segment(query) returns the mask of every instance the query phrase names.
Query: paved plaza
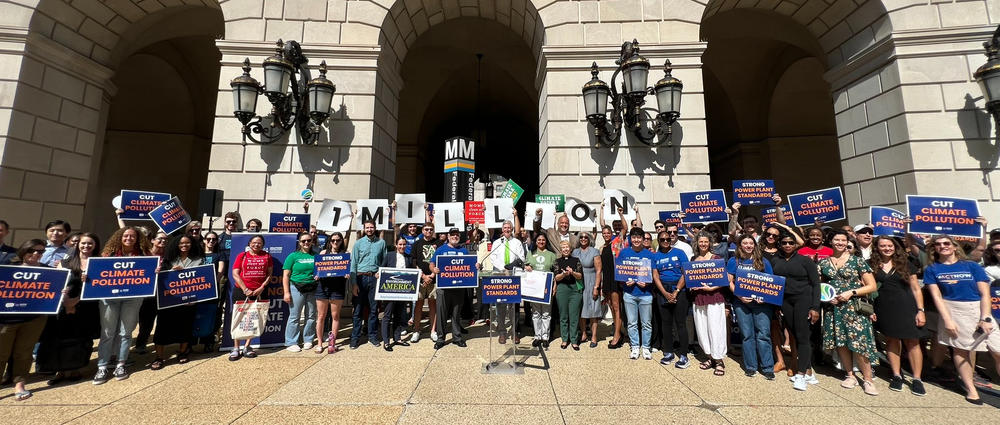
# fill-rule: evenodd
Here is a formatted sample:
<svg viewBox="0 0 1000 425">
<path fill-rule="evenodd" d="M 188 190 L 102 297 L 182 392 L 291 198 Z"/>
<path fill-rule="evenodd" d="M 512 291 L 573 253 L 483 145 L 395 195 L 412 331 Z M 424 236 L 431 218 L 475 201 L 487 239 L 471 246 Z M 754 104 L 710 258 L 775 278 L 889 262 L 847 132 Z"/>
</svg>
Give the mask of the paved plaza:
<svg viewBox="0 0 1000 425">
<path fill-rule="evenodd" d="M 136 356 L 131 378 L 95 386 L 90 383 L 94 361 L 83 381 L 49 388 L 39 376 L 28 387 L 35 397 L 16 403 L 6 387 L 0 400 L 0 417 L 12 424 L 87 423 L 392 423 L 477 424 L 698 423 L 770 423 L 931 423 L 1000 424 L 1000 408 L 968 405 L 960 394 L 929 384 L 926 397 L 889 391 L 883 368 L 876 382 L 881 393 L 878 397 L 865 396 L 860 387 L 845 391 L 831 371 L 820 369 L 819 384 L 804 392 L 795 391 L 781 373 L 775 382 L 743 376 L 738 357 L 727 360 L 727 374 L 719 378 L 693 364 L 686 371 L 658 364 L 658 352 L 652 360 L 629 360 L 627 349 L 607 350 L 605 339 L 598 348 L 560 349 L 555 341 L 543 357 L 535 350 L 518 351 L 526 356 L 525 374 L 516 376 L 485 375 L 480 372 L 489 350 L 483 324 L 469 328 L 472 338 L 465 349 L 450 344 L 436 352 L 430 339 L 388 352 L 367 343 L 356 350 L 345 349 L 333 355 L 263 350 L 258 358 L 229 362 L 224 353 L 196 355 L 184 366 L 171 359 L 159 372 L 145 368 L 154 355 Z"/>
</svg>

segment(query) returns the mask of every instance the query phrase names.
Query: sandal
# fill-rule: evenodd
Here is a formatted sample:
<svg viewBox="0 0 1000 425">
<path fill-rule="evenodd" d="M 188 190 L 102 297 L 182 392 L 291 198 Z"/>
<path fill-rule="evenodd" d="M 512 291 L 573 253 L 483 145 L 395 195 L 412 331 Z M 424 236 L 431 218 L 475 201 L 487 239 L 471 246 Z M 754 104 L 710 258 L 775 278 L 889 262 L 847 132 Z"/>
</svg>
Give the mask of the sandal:
<svg viewBox="0 0 1000 425">
<path fill-rule="evenodd" d="M 715 368 L 716 364 L 716 363 L 715 359 L 709 359 L 699 364 L 699 368 L 702 370 L 706 370 L 710 369 Z"/>
<path fill-rule="evenodd" d="M 159 358 L 156 358 L 150 365 L 150 369 L 155 370 L 159 370 L 163 368 L 164 364 L 164 360 Z"/>
<path fill-rule="evenodd" d="M 322 354 L 324 351 L 322 344 L 323 343 L 320 343 L 316 345 L 314 351 L 317 354 Z"/>
<path fill-rule="evenodd" d="M 244 357 L 251 358 L 256 358 L 257 354 L 255 350 L 251 348 L 247 348 L 244 353 Z"/>
<path fill-rule="evenodd" d="M 15 400 L 18 401 L 23 401 L 28 399 L 32 397 L 33 394 L 29 391 L 26 390 L 24 391 L 15 392 Z"/>
<path fill-rule="evenodd" d="M 186 351 L 178 353 L 178 363 L 181 364 L 185 364 L 189 362 L 189 356 L 191 352 L 191 350 L 189 347 Z"/>
<path fill-rule="evenodd" d="M 716 362 L 715 369 L 713 373 L 716 376 L 724 376 L 725 374 L 725 366 L 722 360 Z"/>
</svg>

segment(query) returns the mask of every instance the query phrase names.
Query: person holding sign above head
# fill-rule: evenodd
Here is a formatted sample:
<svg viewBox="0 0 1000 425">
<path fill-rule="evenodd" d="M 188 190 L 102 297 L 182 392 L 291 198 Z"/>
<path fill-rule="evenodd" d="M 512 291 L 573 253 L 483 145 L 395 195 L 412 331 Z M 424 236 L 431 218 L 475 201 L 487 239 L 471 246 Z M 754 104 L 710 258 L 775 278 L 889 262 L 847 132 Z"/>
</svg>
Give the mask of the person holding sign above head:
<svg viewBox="0 0 1000 425">
<path fill-rule="evenodd" d="M 602 230 L 602 236 L 604 243 L 601 249 L 600 260 L 600 268 L 597 273 L 595 287 L 602 295 L 604 299 L 604 304 L 608 305 L 612 315 L 612 339 L 608 344 L 608 349 L 616 349 L 621 347 L 624 342 L 621 334 L 622 326 L 622 313 L 623 289 L 615 280 L 614 261 L 620 251 L 616 251 L 614 247 L 614 234 L 611 226 L 603 225 Z M 622 236 L 618 241 L 625 240 Z"/>
<path fill-rule="evenodd" d="M 599 286 L 600 279 L 598 277 L 602 272 L 602 262 L 599 251 L 593 247 L 591 234 L 582 230 L 578 235 L 579 247 L 573 250 L 572 255 L 580 260 L 583 272 L 583 281 L 582 304 L 580 318 L 580 328 L 585 338 L 589 330 L 590 348 L 597 348 L 597 326 L 604 314 L 602 307 L 601 290 Z"/>
<path fill-rule="evenodd" d="M 533 224 L 533 230 L 535 234 L 546 233 L 547 239 L 551 241 L 555 244 L 564 241 L 568 242 L 573 250 L 579 246 L 579 241 L 578 236 L 569 232 L 570 223 L 569 218 L 564 212 L 557 212 L 556 228 L 544 229 L 541 228 L 543 210 L 539 207 L 535 213 Z M 550 250 L 556 249 L 556 246 L 550 246 Z"/>
<path fill-rule="evenodd" d="M 567 241 L 559 241 L 560 257 L 554 262 L 555 278 L 556 283 L 554 293 L 559 311 L 560 333 L 562 340 L 561 348 L 565 349 L 571 343 L 574 350 L 579 351 L 579 331 L 578 327 L 582 303 L 582 292 L 584 288 L 582 265 L 579 258 L 571 256 L 571 244 Z"/>
<path fill-rule="evenodd" d="M 519 259 L 523 266 L 525 258 L 524 245 L 513 237 L 515 230 L 520 230 L 519 219 L 515 210 L 514 215 L 515 223 L 505 219 L 501 227 L 501 236 L 492 243 L 492 250 L 489 255 L 490 261 L 494 274 L 501 274 L 514 269 Z M 496 317 L 494 325 L 498 335 L 498 344 L 505 344 L 507 339 L 512 333 L 516 324 L 519 309 L 517 304 L 500 303 L 495 305 L 496 309 Z M 518 336 L 513 343 L 517 344 L 521 343 Z M 513 309 L 514 318 L 509 317 Z"/>
<path fill-rule="evenodd" d="M 463 347 L 467 346 L 463 338 L 461 324 L 461 312 L 467 291 L 463 289 L 442 289 L 438 286 L 438 310 L 437 340 L 433 348 L 440 349 L 445 345 L 445 337 L 447 333 L 445 325 L 446 321 L 450 319 L 452 331 L 452 339 L 456 346 Z M 468 255 L 468 250 L 461 243 L 461 230 L 457 228 L 450 228 L 447 237 L 448 243 L 440 246 L 435 252 L 429 262 L 432 272 L 432 276 L 436 278 L 441 271 L 436 265 L 436 261 L 439 256 Z"/>
<path fill-rule="evenodd" d="M 922 333 L 919 328 L 925 326 L 924 297 L 916 275 L 917 268 L 912 264 L 903 248 L 894 238 L 887 236 L 878 236 L 873 244 L 876 250 L 869 262 L 869 266 L 876 271 L 874 276 L 879 289 L 879 295 L 875 300 L 874 309 L 877 319 L 875 324 L 886 341 L 886 353 L 893 376 L 888 387 L 894 391 L 901 391 L 904 383 L 901 371 L 900 358 L 903 346 L 905 346 L 913 378 L 910 391 L 915 395 L 922 396 L 926 394 L 921 378 L 923 359 L 920 341 Z"/>
<path fill-rule="evenodd" d="M 104 384 L 113 375 L 116 380 L 128 379 L 129 374 L 125 367 L 132 341 L 132 334 L 136 327 L 143 298 L 115 298 L 99 300 L 101 320 L 101 334 L 98 346 L 98 369 L 93 380 L 94 385 Z M 143 256 L 149 255 L 150 245 L 144 234 L 134 227 L 127 226 L 116 231 L 110 238 L 101 253 L 101 257 Z M 118 348 L 116 368 L 109 374 L 114 347 Z"/>
<path fill-rule="evenodd" d="M 254 235 L 247 244 L 249 249 L 239 254 L 232 265 L 232 275 L 233 279 L 232 298 L 234 306 L 239 302 L 267 300 L 266 288 L 273 278 L 273 264 L 272 257 L 264 248 L 265 241 L 263 235 Z M 240 340 L 234 340 L 234 345 L 229 357 L 229 361 L 236 361 L 242 357 L 255 358 L 257 355 L 250 345 L 252 340 L 245 340 L 241 350 Z"/>
<path fill-rule="evenodd" d="M 47 321 L 47 316 L 38 314 L 5 314 L 0 316 L 0 372 L 4 371 L 9 359 L 13 360 L 9 367 L 12 372 L 15 395 L 15 400 L 22 401 L 31 397 L 32 393 L 24 387 L 31 368 L 33 348 L 39 340 Z M 41 267 L 48 267 L 39 261 L 46 249 L 45 242 L 39 239 L 31 239 L 22 244 L 16 252 L 14 263 L 24 266 Z"/>
<path fill-rule="evenodd" d="M 939 322 L 937 326 L 937 338 L 939 343 L 953 348 L 953 361 L 967 393 L 966 399 L 970 404 L 983 405 L 973 381 L 974 367 L 970 360 L 970 351 L 1000 351 L 1000 334 L 991 315 L 991 300 L 989 278 L 982 266 L 967 259 L 953 238 L 947 235 L 935 235 L 930 239 L 932 263 L 925 269 L 923 280 L 939 312 Z"/>
<path fill-rule="evenodd" d="M 746 376 L 753 377 L 758 371 L 768 380 L 775 380 L 773 349 L 771 339 L 771 325 L 774 309 L 771 305 L 746 297 L 733 299 L 733 309 L 741 332 L 743 365 Z M 735 291 L 734 276 L 738 269 L 753 270 L 769 274 L 773 273 L 771 264 L 768 260 L 764 259 L 752 233 L 745 233 L 736 238 L 737 248 L 736 255 L 728 260 L 727 267 L 731 291 Z"/>
<path fill-rule="evenodd" d="M 317 314 L 316 293 L 318 285 L 314 266 L 315 258 L 312 252 L 313 238 L 309 232 L 298 232 L 296 251 L 288 255 L 283 264 L 283 271 L 282 280 L 284 300 L 290 306 L 285 331 L 285 345 L 290 352 L 298 352 L 303 349 L 308 350 L 312 349 L 317 330 L 315 324 Z M 322 343 L 316 346 L 316 353 L 322 353 Z M 305 324 L 300 323 L 303 310 L 305 310 Z M 298 341 L 301 336 L 303 343 L 303 347 L 299 348 Z"/>
<path fill-rule="evenodd" d="M 689 366 L 688 351 L 687 316 L 690 304 L 687 290 L 682 279 L 683 275 L 682 264 L 688 261 L 690 257 L 681 249 L 672 245 L 677 238 L 675 225 L 668 225 L 666 231 L 659 233 L 657 241 L 660 247 L 654 256 L 653 265 L 658 289 L 657 302 L 660 313 L 661 323 L 660 327 L 663 356 L 660 363 L 664 365 L 668 365 L 677 359 L 675 367 L 683 370 Z M 674 327 L 676 327 L 678 350 L 677 357 L 674 352 Z M 626 306 L 628 306 L 629 295 L 626 293 Z"/>
<path fill-rule="evenodd" d="M 340 325 L 340 313 L 346 294 L 348 282 L 348 277 L 326 277 L 319 279 L 319 286 L 316 292 L 316 303 L 317 309 L 316 326 L 317 344 L 321 348 L 323 344 L 322 338 L 327 314 L 327 311 L 330 315 L 332 328 L 327 336 L 327 353 L 332 354 L 336 352 L 336 339 Z M 321 250 L 320 255 L 347 253 L 346 236 L 338 232 L 334 232 L 328 237 L 325 247 Z"/>
<path fill-rule="evenodd" d="M 703 370 L 714 369 L 715 376 L 723 376 L 725 372 L 725 365 L 723 360 L 727 354 L 728 342 L 728 335 L 726 318 L 725 299 L 720 286 L 698 286 L 685 282 L 681 284 L 689 288 L 694 298 L 693 318 L 698 341 L 704 353 L 709 355 L 709 359 L 701 363 L 699 368 Z M 712 251 L 715 242 L 715 235 L 707 231 L 700 231 L 695 239 L 695 255 L 690 261 L 722 260 L 723 258 Z"/>
<path fill-rule="evenodd" d="M 409 343 L 402 339 L 402 335 L 407 319 L 405 318 L 407 301 L 387 301 L 384 307 L 384 313 L 381 325 L 381 338 L 383 342 L 383 347 L 385 351 L 393 351 L 393 345 L 409 346 Z M 406 254 L 406 250 L 409 246 L 406 238 L 401 235 L 395 240 L 395 252 L 385 255 L 380 266 L 388 268 L 414 268 L 408 254 Z M 391 338 L 394 343 L 389 343 Z"/>
<path fill-rule="evenodd" d="M 355 243 L 351 255 L 351 274 L 353 282 L 352 292 L 355 297 L 360 297 L 354 302 L 353 319 L 353 326 L 350 344 L 350 349 L 355 349 L 359 346 L 359 342 L 362 332 L 363 310 L 366 305 L 369 309 L 367 320 L 367 332 L 369 341 L 372 345 L 377 347 L 379 343 L 378 330 L 378 308 L 375 296 L 377 281 L 374 276 L 386 253 L 386 245 L 384 240 L 377 238 L 375 229 L 376 225 L 373 220 L 368 220 L 363 223 L 363 236 Z"/>
<path fill-rule="evenodd" d="M 785 278 L 784 294 L 781 308 L 786 328 L 795 339 L 793 354 L 795 358 L 795 375 L 791 377 L 795 390 L 806 391 L 808 384 L 818 384 L 811 366 L 812 351 L 810 340 L 810 324 L 818 321 L 820 317 L 820 281 L 817 265 L 810 258 L 797 253 L 798 245 L 795 238 L 790 232 L 783 230 L 778 240 L 779 252 L 771 261 L 774 274 Z"/>
<path fill-rule="evenodd" d="M 532 320 L 534 335 L 532 346 L 547 349 L 549 345 L 550 336 L 549 332 L 551 323 L 551 304 L 546 304 L 531 302 Z M 548 236 L 544 233 L 535 234 L 535 250 L 527 254 L 525 270 L 547 272 L 552 271 L 556 258 L 552 251 L 548 250 Z M 557 291 L 553 288 L 553 297 Z"/>
<path fill-rule="evenodd" d="M 856 363 L 861 371 L 864 379 L 862 386 L 866 395 L 879 395 L 872 380 L 872 359 L 877 355 L 870 317 L 875 311 L 866 309 L 866 305 L 870 307 L 865 295 L 875 292 L 877 288 L 871 267 L 861 257 L 853 255 L 847 248 L 848 234 L 838 229 L 832 236 L 833 255 L 820 261 L 819 265 L 821 278 L 833 287 L 837 294 L 823 309 L 823 348 L 829 350 L 836 350 L 847 376 L 840 385 L 844 388 L 854 388 L 857 384 L 852 365 Z"/>
<path fill-rule="evenodd" d="M 166 345 L 179 343 L 178 363 L 183 364 L 187 363 L 190 352 L 189 344 L 194 323 L 196 308 L 195 304 L 190 304 L 159 310 L 154 337 L 154 345 L 156 353 L 156 358 L 149 367 L 154 370 L 160 370 L 164 364 L 164 351 Z M 168 268 L 172 270 L 181 270 L 202 265 L 204 261 L 204 252 L 202 246 L 193 235 L 180 233 L 170 239 L 161 268 Z"/>
<path fill-rule="evenodd" d="M 643 232 L 641 228 L 633 228 L 629 231 L 630 247 L 621 251 L 616 258 L 614 264 L 617 270 L 615 275 L 620 275 L 626 264 L 631 272 L 627 279 L 618 281 L 623 287 L 623 297 L 625 305 L 628 332 L 631 348 L 629 358 L 634 360 L 638 358 L 641 350 L 642 356 L 648 360 L 652 358 L 650 347 L 652 332 L 652 326 L 651 322 L 653 298 L 651 290 L 653 286 L 648 280 L 652 282 L 660 293 L 666 298 L 667 294 L 660 282 L 659 275 L 654 272 L 656 258 L 655 254 L 644 248 L 642 242 Z M 649 273 L 648 276 L 631 276 L 636 273 Z M 649 269 L 645 270 L 647 264 Z"/>
<path fill-rule="evenodd" d="M 428 220 L 421 228 L 421 237 L 411 247 L 411 257 L 414 265 L 422 270 L 422 281 L 418 293 L 417 301 L 413 309 L 413 316 L 412 320 L 413 332 L 410 342 L 415 343 L 419 341 L 420 330 L 423 311 L 424 299 L 428 304 L 431 341 L 437 341 L 437 294 L 435 281 L 430 266 L 430 262 L 441 243 L 435 235 L 434 224 Z"/>
</svg>

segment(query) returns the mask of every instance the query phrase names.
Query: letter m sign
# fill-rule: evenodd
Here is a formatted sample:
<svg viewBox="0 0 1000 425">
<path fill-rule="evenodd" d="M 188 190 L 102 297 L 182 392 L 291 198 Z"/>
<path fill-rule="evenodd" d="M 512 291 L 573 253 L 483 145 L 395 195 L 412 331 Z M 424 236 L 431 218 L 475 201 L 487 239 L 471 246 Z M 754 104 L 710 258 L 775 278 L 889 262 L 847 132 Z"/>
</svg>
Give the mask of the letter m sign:
<svg viewBox="0 0 1000 425">
<path fill-rule="evenodd" d="M 456 137 L 445 141 L 445 160 L 458 159 L 465 159 L 474 161 L 474 141 Z"/>
</svg>

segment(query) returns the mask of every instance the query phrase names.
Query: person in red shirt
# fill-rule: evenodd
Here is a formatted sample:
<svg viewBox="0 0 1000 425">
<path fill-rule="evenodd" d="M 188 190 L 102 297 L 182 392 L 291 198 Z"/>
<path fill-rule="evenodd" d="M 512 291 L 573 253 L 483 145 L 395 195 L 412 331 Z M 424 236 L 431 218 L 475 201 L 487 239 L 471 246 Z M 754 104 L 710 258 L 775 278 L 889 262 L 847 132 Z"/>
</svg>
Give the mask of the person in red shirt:
<svg viewBox="0 0 1000 425">
<path fill-rule="evenodd" d="M 810 258 L 815 262 L 822 260 L 829 257 L 834 253 L 831 247 L 823 245 L 824 239 L 824 231 L 818 226 L 813 226 L 806 230 L 806 244 L 800 248 L 797 253 Z"/>
<path fill-rule="evenodd" d="M 233 305 L 240 301 L 266 299 L 266 288 L 268 283 L 273 280 L 272 258 L 268 252 L 263 249 L 265 242 L 263 236 L 255 235 L 249 242 L 249 250 L 239 254 L 234 262 L 232 273 L 234 286 L 232 290 Z M 256 357 L 256 353 L 250 346 L 251 340 L 245 340 L 243 353 L 241 354 L 239 340 L 234 340 L 234 347 L 228 359 L 233 362 L 243 356 L 250 358 Z"/>
</svg>

